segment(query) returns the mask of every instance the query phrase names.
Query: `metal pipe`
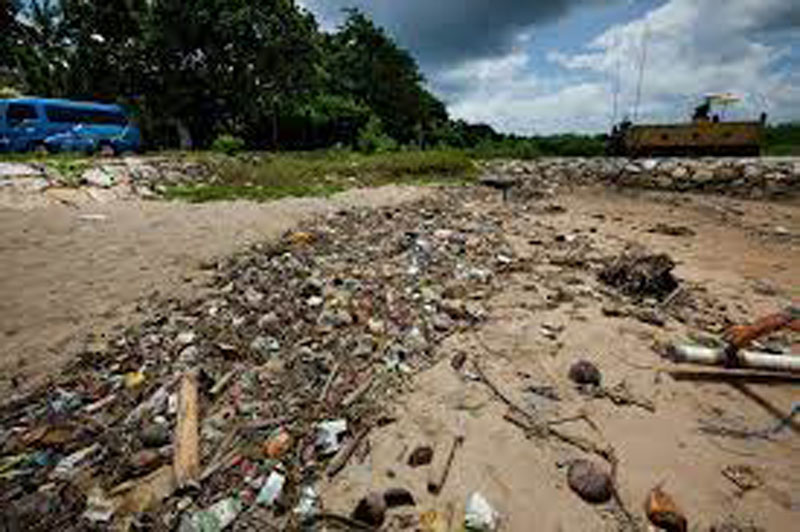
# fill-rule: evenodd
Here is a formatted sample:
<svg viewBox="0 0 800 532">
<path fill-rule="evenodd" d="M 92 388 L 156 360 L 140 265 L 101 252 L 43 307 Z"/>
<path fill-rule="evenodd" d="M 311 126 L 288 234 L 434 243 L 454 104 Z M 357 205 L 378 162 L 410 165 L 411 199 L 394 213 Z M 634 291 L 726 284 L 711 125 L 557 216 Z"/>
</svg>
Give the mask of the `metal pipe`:
<svg viewBox="0 0 800 532">
<path fill-rule="evenodd" d="M 795 373 L 800 373 L 800 356 L 788 355 L 776 355 L 753 351 L 739 351 L 738 358 L 742 368 L 783 371 Z M 678 345 L 674 344 L 669 347 L 668 357 L 675 362 L 685 362 L 695 364 L 715 366 L 724 366 L 726 358 L 723 348 L 710 348 L 692 345 Z"/>
</svg>

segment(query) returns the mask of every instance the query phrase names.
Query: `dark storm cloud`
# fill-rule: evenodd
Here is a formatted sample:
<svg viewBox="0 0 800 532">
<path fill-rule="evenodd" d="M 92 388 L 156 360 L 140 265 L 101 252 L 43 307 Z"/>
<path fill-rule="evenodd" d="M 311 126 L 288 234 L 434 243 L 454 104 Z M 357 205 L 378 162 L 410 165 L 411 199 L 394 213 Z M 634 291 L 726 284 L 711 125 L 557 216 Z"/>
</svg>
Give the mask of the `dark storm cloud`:
<svg viewBox="0 0 800 532">
<path fill-rule="evenodd" d="M 431 66 L 467 58 L 484 57 L 506 52 L 518 32 L 534 24 L 552 20 L 566 13 L 571 6 L 596 2 L 601 0 L 303 0 L 299 2 L 309 7 L 326 21 L 339 20 L 343 8 L 356 7 L 369 14 L 382 26 L 388 29 L 404 48 L 411 49 L 423 64 Z"/>
</svg>

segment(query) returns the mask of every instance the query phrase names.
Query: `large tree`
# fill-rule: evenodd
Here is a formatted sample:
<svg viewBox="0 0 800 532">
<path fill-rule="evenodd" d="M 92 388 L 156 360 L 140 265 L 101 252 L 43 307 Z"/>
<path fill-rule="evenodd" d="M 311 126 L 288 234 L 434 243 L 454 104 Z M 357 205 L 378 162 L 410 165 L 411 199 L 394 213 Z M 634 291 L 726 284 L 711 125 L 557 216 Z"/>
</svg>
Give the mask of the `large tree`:
<svg viewBox="0 0 800 532">
<path fill-rule="evenodd" d="M 356 10 L 350 10 L 347 19 L 341 28 L 327 39 L 328 70 L 332 73 L 331 89 L 335 92 L 354 96 L 367 104 L 378 116 L 389 134 L 400 142 L 416 141 L 421 131 L 437 120 L 446 120 L 447 116 L 443 105 L 422 87 L 424 80 L 414 59 L 408 52 L 400 48 L 389 36 L 362 13 Z"/>
</svg>

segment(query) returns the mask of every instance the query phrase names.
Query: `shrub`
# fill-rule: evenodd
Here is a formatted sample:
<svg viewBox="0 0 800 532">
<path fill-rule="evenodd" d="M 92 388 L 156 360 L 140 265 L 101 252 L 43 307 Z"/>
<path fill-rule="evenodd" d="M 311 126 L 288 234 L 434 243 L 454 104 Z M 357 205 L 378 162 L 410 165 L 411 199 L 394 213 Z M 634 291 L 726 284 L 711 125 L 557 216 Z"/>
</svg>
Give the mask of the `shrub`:
<svg viewBox="0 0 800 532">
<path fill-rule="evenodd" d="M 229 155 L 234 155 L 243 150 L 245 145 L 242 139 L 229 134 L 222 134 L 215 139 L 211 147 L 212 151 Z"/>
<path fill-rule="evenodd" d="M 361 152 L 369 154 L 376 153 L 383 153 L 397 150 L 398 146 L 396 141 L 384 132 L 382 124 L 379 118 L 373 115 L 359 133 L 358 143 L 358 147 Z"/>
</svg>

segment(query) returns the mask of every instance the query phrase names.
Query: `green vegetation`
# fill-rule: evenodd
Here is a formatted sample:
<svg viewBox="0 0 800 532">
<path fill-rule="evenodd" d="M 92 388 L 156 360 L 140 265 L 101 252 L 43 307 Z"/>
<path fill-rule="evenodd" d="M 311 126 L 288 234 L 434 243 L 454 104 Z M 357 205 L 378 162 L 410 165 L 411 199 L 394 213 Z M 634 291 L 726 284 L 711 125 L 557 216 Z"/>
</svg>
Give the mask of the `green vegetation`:
<svg viewBox="0 0 800 532">
<path fill-rule="evenodd" d="M 410 184 L 462 184 L 471 182 L 475 175 L 475 165 L 465 152 L 450 150 L 405 151 L 367 155 L 345 151 L 330 151 L 278 154 L 247 154 L 236 157 L 229 157 L 208 153 L 198 153 L 193 156 L 212 167 L 213 178 L 208 183 L 167 187 L 165 198 L 202 202 L 215 200 L 244 199 L 262 201 L 287 197 L 316 196 L 327 196 L 350 188 L 379 186 L 391 183 Z"/>
<path fill-rule="evenodd" d="M 800 156 L 800 123 L 788 123 L 768 127 L 765 136 L 765 151 L 767 155 L 778 156 Z"/>
<path fill-rule="evenodd" d="M 497 140 L 488 140 L 482 142 L 469 151 L 476 158 L 481 159 L 502 158 L 531 159 L 539 157 L 602 156 L 605 152 L 605 140 L 603 135 L 582 135 L 569 134 L 563 135 L 544 136 L 525 138 L 511 136 Z"/>
<path fill-rule="evenodd" d="M 241 139 L 228 134 L 224 134 L 217 137 L 214 141 L 211 147 L 212 151 L 229 155 L 234 155 L 240 152 L 244 149 L 245 145 L 244 141 Z"/>
</svg>

